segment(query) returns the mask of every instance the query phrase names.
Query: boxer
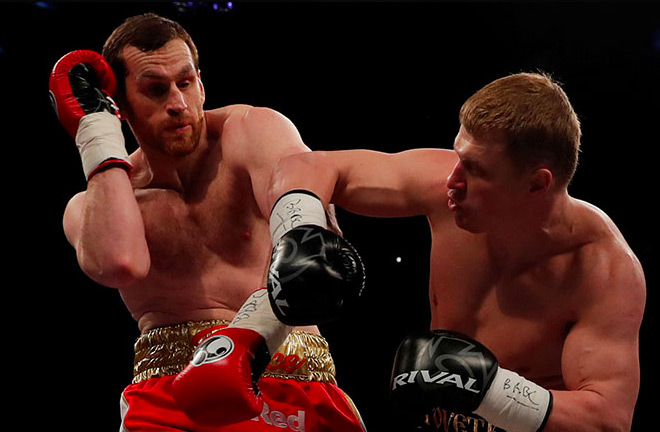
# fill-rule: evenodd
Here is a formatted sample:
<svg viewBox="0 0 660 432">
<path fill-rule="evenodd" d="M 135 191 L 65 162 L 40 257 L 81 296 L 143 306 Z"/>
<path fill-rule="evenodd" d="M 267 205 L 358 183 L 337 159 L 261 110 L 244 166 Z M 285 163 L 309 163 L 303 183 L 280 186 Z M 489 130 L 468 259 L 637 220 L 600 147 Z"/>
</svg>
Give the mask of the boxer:
<svg viewBox="0 0 660 432">
<path fill-rule="evenodd" d="M 297 153 L 281 159 L 271 183 L 271 203 L 293 190 L 307 190 L 325 209 L 331 202 L 357 214 L 375 217 L 427 216 L 432 236 L 430 275 L 431 324 L 429 333 L 413 334 L 403 341 L 396 355 L 391 384 L 392 401 L 411 417 L 411 427 L 424 423 L 433 429 L 456 430 L 559 431 L 630 430 L 640 379 L 638 337 L 647 293 L 642 266 L 611 219 L 599 208 L 570 196 L 567 189 L 577 165 L 581 133 L 579 121 L 562 87 L 546 74 L 519 73 L 496 80 L 470 96 L 459 112 L 460 127 L 452 150 L 418 148 L 394 154 L 363 150 Z"/>
<path fill-rule="evenodd" d="M 50 77 L 50 93 L 58 118 L 79 149 L 87 189 L 70 199 L 62 219 L 66 236 L 75 249 L 81 269 L 97 283 L 117 289 L 142 332 L 136 344 L 135 378 L 122 394 L 122 430 L 127 431 L 266 431 L 285 428 L 304 431 L 364 431 L 361 419 L 350 399 L 337 387 L 331 355 L 315 324 L 336 318 L 347 302 L 359 295 L 365 280 L 359 255 L 330 228 L 308 253 L 316 256 L 324 265 L 305 269 L 317 288 L 300 293 L 282 279 L 278 286 L 290 303 L 281 323 L 273 311 L 265 283 L 270 256 L 281 256 L 278 247 L 273 248 L 269 227 L 270 209 L 267 196 L 273 166 L 283 156 L 308 150 L 292 122 L 273 110 L 240 104 L 204 111 L 205 92 L 200 75 L 197 48 L 186 31 L 177 23 L 152 13 L 129 18 L 107 39 L 101 55 L 92 51 L 72 51 L 57 62 Z M 120 118 L 125 118 L 140 148 L 129 156 L 125 147 Z M 309 261 L 309 256 L 288 256 L 271 271 L 285 273 L 299 261 Z M 322 299 L 347 294 L 338 304 L 324 305 Z M 311 315 L 295 306 L 301 304 L 316 308 Z M 285 240 L 287 244 L 297 241 L 293 230 Z M 333 252 L 331 257 L 319 256 L 319 251 Z"/>
</svg>

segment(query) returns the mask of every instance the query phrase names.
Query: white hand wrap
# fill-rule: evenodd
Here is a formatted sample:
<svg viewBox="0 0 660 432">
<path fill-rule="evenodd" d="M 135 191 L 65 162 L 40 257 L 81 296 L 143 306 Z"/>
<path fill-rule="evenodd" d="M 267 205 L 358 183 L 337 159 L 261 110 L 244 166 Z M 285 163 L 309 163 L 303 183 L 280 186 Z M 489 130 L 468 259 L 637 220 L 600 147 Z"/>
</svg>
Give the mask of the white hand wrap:
<svg viewBox="0 0 660 432">
<path fill-rule="evenodd" d="M 492 424 L 509 432 L 536 432 L 541 430 L 545 423 L 552 407 L 552 394 L 544 388 L 528 380 L 514 372 L 500 367 L 492 383 L 480 405 L 474 412 Z"/>
<path fill-rule="evenodd" d="M 263 288 L 256 291 L 250 296 L 239 310 L 229 326 L 230 327 L 243 328 L 252 330 L 258 333 L 264 338 L 270 354 L 274 354 L 289 334 L 293 328 L 284 324 L 279 321 L 273 312 L 269 301 L 267 289 Z"/>
<path fill-rule="evenodd" d="M 75 140 L 81 157 L 85 178 L 88 180 L 95 174 L 96 170 L 109 161 L 124 163 L 130 169 L 132 166 L 129 161 L 128 154 L 125 147 L 125 143 L 121 128 L 121 123 L 117 116 L 108 112 L 104 111 L 86 115 L 81 118 Z"/>
<path fill-rule="evenodd" d="M 285 233 L 298 226 L 307 225 L 315 225 L 327 229 L 327 221 L 324 207 L 319 198 L 309 192 L 302 191 L 292 191 L 281 196 L 272 209 L 270 219 L 270 228 L 272 243 L 274 246 Z"/>
</svg>

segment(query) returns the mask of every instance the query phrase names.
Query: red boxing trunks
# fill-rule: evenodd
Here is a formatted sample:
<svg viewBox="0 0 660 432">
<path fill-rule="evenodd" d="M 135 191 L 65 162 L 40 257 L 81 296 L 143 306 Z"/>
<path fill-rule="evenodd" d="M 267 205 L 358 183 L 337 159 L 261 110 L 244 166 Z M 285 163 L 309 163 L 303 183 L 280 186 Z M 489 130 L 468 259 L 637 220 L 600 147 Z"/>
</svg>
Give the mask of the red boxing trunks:
<svg viewBox="0 0 660 432">
<path fill-rule="evenodd" d="M 151 330 L 140 337 L 135 345 L 134 381 L 123 392 L 121 402 L 121 432 L 162 432 L 166 431 L 207 432 L 262 432 L 288 431 L 325 432 L 335 431 L 362 432 L 366 431 L 359 414 L 349 397 L 336 385 L 334 364 L 325 339 L 319 335 L 300 331 L 293 331 L 275 354 L 259 382 L 265 404 L 261 414 L 252 419 L 221 427 L 206 427 L 197 425 L 175 406 L 171 393 L 171 387 L 175 377 L 187 364 L 195 349 L 195 335 L 217 326 L 226 326 L 227 322 L 219 321 L 210 321 L 183 324 Z"/>
</svg>

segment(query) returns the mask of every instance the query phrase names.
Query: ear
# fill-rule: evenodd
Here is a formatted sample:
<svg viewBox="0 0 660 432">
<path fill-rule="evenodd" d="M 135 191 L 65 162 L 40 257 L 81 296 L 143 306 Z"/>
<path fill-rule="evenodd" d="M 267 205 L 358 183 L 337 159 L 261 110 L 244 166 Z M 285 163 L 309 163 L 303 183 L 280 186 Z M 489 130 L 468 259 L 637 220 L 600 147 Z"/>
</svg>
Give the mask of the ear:
<svg viewBox="0 0 660 432">
<path fill-rule="evenodd" d="M 545 192 L 549 190 L 553 182 L 553 174 L 549 169 L 545 168 L 537 168 L 531 175 L 529 190 L 530 193 L 534 193 Z"/>
</svg>

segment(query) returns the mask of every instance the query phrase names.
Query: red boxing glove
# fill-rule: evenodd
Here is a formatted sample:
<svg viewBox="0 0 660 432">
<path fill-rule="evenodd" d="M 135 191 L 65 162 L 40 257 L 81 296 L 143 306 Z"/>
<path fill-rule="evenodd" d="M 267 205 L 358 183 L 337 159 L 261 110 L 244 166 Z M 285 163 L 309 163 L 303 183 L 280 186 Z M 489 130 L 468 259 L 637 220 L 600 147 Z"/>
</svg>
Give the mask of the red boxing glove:
<svg viewBox="0 0 660 432">
<path fill-rule="evenodd" d="M 101 55 L 93 51 L 79 50 L 65 55 L 55 64 L 50 77 L 49 86 L 51 101 L 61 123 L 69 134 L 75 138 L 81 157 L 86 179 L 89 180 L 100 168 L 111 165 L 119 166 L 130 172 L 132 166 L 129 161 L 119 119 L 119 111 L 111 96 L 116 90 L 116 79 L 110 66 Z"/>
<path fill-rule="evenodd" d="M 261 413 L 264 403 L 257 386 L 257 382 L 270 360 L 265 338 L 257 332 L 246 328 L 226 327 L 214 331 L 198 346 L 190 363 L 175 379 L 173 385 L 173 396 L 177 404 L 192 420 L 201 425 L 221 426 L 253 418 Z"/>
<path fill-rule="evenodd" d="M 80 120 L 84 115 L 102 111 L 107 111 L 118 116 L 118 109 L 110 97 L 114 94 L 117 85 L 115 75 L 106 60 L 99 54 L 93 51 L 79 50 L 68 53 L 55 64 L 50 77 L 49 86 L 52 104 L 61 123 L 70 135 L 75 138 Z"/>
</svg>

